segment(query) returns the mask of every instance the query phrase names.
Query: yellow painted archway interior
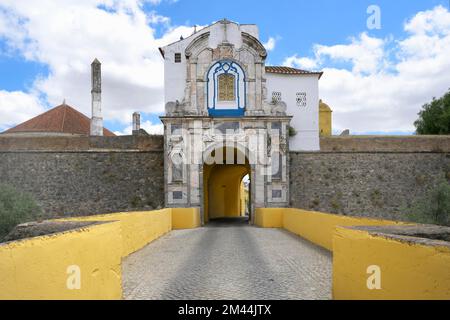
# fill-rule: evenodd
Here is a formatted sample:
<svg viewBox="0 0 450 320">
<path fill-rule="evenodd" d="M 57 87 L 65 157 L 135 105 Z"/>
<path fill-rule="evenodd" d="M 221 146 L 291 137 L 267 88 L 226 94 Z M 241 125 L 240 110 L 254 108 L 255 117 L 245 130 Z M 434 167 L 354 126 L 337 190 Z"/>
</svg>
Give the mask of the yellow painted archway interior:
<svg viewBox="0 0 450 320">
<path fill-rule="evenodd" d="M 250 192 L 245 188 L 243 179 L 246 175 L 250 175 L 251 170 L 250 166 L 247 162 L 246 164 L 220 164 L 204 165 L 204 169 L 203 173 L 204 183 L 203 187 L 204 191 L 204 208 L 205 222 L 215 219 L 224 218 L 233 218 L 246 216 L 247 209 L 249 205 L 250 197 Z"/>
</svg>

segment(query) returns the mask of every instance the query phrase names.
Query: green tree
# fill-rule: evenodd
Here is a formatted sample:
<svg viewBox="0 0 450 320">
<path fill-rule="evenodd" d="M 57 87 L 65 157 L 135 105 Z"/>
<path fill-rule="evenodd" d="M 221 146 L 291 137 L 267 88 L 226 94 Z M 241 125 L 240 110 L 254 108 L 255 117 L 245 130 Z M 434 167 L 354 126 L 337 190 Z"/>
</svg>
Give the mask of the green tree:
<svg viewBox="0 0 450 320">
<path fill-rule="evenodd" d="M 41 208 L 36 203 L 32 196 L 26 193 L 20 192 L 9 186 L 0 184 L 0 242 L 16 225 L 27 222 L 37 220 L 43 217 Z"/>
<path fill-rule="evenodd" d="M 420 135 L 441 135 L 450 134 L 450 89 L 444 96 L 438 99 L 434 98 L 431 102 L 424 105 L 419 113 L 419 119 L 414 123 L 416 127 L 416 133 Z"/>
<path fill-rule="evenodd" d="M 446 181 L 441 181 L 438 186 L 425 195 L 423 198 L 417 200 L 415 204 L 408 211 L 407 216 L 410 221 L 419 223 L 443 225 L 446 226 L 450 226 L 450 183 Z"/>
</svg>

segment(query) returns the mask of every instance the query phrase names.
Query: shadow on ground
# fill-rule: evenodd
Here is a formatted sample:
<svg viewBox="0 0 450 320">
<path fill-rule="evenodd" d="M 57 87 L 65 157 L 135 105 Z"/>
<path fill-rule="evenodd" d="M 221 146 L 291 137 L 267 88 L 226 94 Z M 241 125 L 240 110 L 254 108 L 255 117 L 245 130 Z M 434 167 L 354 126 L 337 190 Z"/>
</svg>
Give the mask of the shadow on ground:
<svg viewBox="0 0 450 320">
<path fill-rule="evenodd" d="M 236 218 L 222 218 L 210 220 L 205 226 L 206 227 L 213 228 L 217 228 L 238 227 L 244 227 L 249 226 L 249 218 L 247 217 L 240 217 Z"/>
</svg>

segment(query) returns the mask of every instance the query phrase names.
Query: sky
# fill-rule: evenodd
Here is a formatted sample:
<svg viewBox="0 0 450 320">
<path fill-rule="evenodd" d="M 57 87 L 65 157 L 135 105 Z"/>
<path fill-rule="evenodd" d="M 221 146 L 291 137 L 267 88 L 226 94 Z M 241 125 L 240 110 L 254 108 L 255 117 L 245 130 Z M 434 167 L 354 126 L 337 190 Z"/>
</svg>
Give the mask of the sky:
<svg viewBox="0 0 450 320">
<path fill-rule="evenodd" d="M 142 127 L 151 133 L 163 133 L 159 117 L 164 111 L 163 61 L 157 48 L 192 34 L 195 25 L 205 26 L 224 18 L 241 23 L 258 24 L 260 31 L 260 39 L 268 51 L 267 65 L 284 65 L 315 71 L 325 71 L 319 83 L 320 97 L 333 108 L 333 130 L 337 134 L 348 128 L 355 134 L 413 134 L 414 124 L 422 105 L 433 98 L 442 96 L 450 87 L 450 0 L 352 0 L 277 1 L 233 0 L 222 1 L 204 0 L 0 0 L 0 132 L 14 126 L 66 101 L 70 105 L 90 116 L 90 63 L 97 57 L 102 63 L 103 87 L 103 110 L 106 127 L 118 134 L 130 134 L 132 113 L 138 111 L 142 113 Z"/>
</svg>

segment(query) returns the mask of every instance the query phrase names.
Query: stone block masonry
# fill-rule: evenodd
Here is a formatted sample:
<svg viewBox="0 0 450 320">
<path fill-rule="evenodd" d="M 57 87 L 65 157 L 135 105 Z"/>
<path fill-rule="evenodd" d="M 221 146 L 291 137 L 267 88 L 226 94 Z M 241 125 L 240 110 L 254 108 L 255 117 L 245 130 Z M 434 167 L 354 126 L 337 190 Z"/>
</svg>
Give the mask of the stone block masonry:
<svg viewBox="0 0 450 320">
<path fill-rule="evenodd" d="M 95 139 L 89 142 L 89 138 L 65 138 L 64 144 L 61 138 L 57 138 L 52 142 L 52 138 L 47 138 L 30 146 L 35 151 L 12 151 L 10 146 L 7 152 L 0 148 L 0 183 L 11 185 L 18 189 L 32 194 L 46 213 L 51 217 L 72 216 L 80 216 L 125 211 L 145 210 L 161 208 L 164 204 L 164 175 L 163 152 L 153 144 L 153 138 L 144 138 L 150 141 L 133 142 L 132 139 L 112 138 Z M 122 150 L 117 148 L 117 144 L 127 147 Z M 57 144 L 77 147 L 59 147 Z M 107 149 L 108 145 L 115 147 Z M 6 141 L 2 142 L 7 145 Z"/>
<path fill-rule="evenodd" d="M 405 211 L 417 199 L 423 196 L 441 180 L 450 179 L 450 154 L 443 152 L 434 153 L 372 152 L 356 152 L 291 153 L 290 167 L 291 173 L 290 185 L 291 199 L 290 207 L 355 216 L 374 217 L 397 220 L 404 220 Z"/>
<path fill-rule="evenodd" d="M 61 136 L 34 137 L 32 136 L 4 136 L 0 135 L 0 152 L 11 152 L 24 151 L 28 152 L 32 151 L 59 152 L 94 151 L 163 151 L 164 145 L 164 140 L 163 136 L 127 136 L 105 137 Z"/>
<path fill-rule="evenodd" d="M 36 138 L 0 137 L 0 182 L 31 193 L 42 207 L 51 217 L 68 216 L 80 216 L 125 211 L 149 210 L 164 206 L 164 169 L 163 136 L 97 137 L 56 137 Z M 450 179 L 450 137 L 366 137 L 330 138 L 322 139 L 323 152 L 290 152 L 290 207 L 335 213 L 353 216 L 379 217 L 387 219 L 404 220 L 405 210 L 418 198 L 422 196 L 442 179 Z"/>
<path fill-rule="evenodd" d="M 446 152 L 450 152 L 450 136 L 446 135 L 440 136 L 344 136 L 322 137 L 320 140 L 321 152 L 369 152 L 373 153 L 378 152 L 413 152 L 417 153 L 426 152 L 437 153 Z"/>
</svg>

